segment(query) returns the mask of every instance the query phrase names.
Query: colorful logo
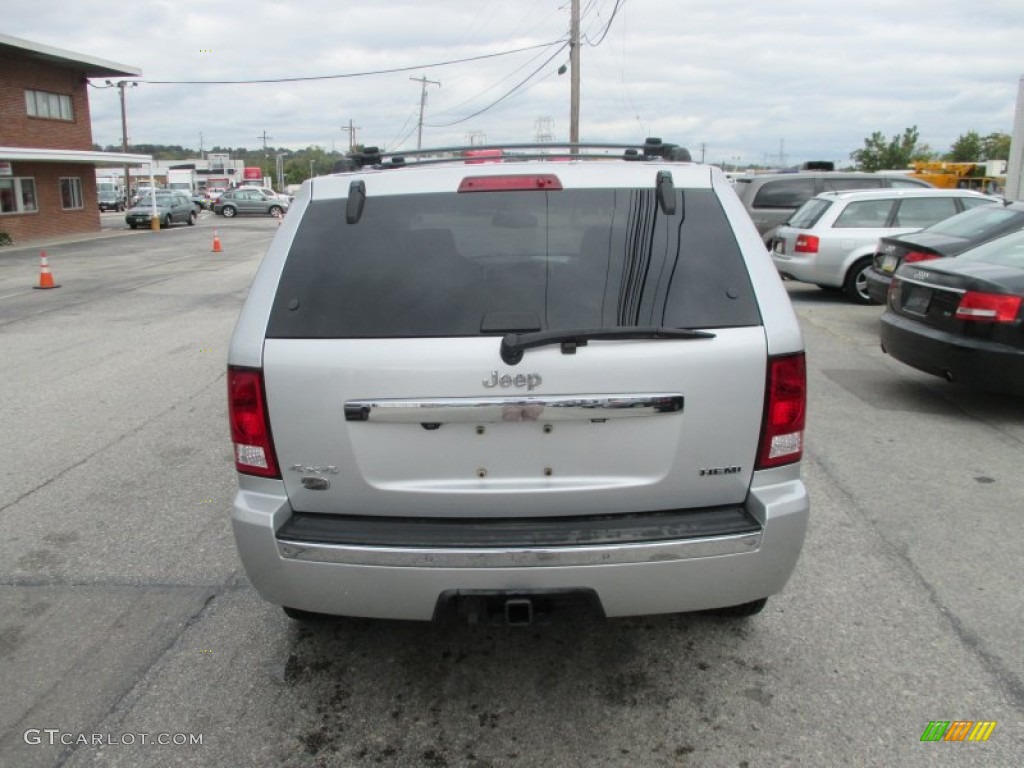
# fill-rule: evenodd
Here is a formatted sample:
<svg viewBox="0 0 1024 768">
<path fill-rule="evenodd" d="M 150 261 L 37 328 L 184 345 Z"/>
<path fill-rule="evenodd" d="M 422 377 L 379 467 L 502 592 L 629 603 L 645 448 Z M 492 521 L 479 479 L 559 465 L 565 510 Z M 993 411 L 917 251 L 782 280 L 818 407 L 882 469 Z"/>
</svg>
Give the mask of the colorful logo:
<svg viewBox="0 0 1024 768">
<path fill-rule="evenodd" d="M 996 727 L 996 721 L 930 721 L 920 739 L 922 741 L 987 741 Z"/>
</svg>

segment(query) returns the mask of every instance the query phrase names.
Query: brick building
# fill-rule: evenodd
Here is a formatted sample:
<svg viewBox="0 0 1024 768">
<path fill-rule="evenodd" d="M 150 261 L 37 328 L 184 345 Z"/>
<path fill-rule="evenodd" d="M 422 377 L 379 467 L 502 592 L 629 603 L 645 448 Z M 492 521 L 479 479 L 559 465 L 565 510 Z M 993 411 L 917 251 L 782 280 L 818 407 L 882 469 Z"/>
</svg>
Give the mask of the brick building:
<svg viewBox="0 0 1024 768">
<path fill-rule="evenodd" d="M 97 167 L 151 165 L 150 156 L 93 151 L 87 77 L 139 77 L 142 70 L 0 34 L 0 232 L 4 232 L 16 243 L 69 234 L 100 231 L 96 183 Z"/>
</svg>

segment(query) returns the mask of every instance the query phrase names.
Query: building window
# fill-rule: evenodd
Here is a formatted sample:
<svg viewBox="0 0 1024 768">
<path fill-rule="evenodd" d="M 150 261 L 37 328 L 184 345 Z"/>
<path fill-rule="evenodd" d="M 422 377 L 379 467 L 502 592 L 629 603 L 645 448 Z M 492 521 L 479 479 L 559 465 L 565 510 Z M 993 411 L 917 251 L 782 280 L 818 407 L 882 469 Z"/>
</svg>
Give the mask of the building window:
<svg viewBox="0 0 1024 768">
<path fill-rule="evenodd" d="M 77 177 L 61 177 L 60 184 L 62 207 L 65 210 L 80 209 L 84 208 L 80 179 Z"/>
<path fill-rule="evenodd" d="M 0 214 L 37 212 L 35 183 L 33 178 L 2 178 L 0 182 Z"/>
<path fill-rule="evenodd" d="M 26 109 L 29 116 L 42 118 L 71 121 L 74 117 L 71 99 L 70 95 L 31 90 L 25 90 Z"/>
</svg>

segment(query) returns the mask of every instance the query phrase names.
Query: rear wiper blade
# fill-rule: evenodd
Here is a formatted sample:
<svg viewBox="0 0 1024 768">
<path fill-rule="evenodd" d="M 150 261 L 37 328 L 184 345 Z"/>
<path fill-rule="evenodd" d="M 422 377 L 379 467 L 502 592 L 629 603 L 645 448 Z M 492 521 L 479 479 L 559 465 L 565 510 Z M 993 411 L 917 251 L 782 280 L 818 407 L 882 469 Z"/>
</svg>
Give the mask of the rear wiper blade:
<svg viewBox="0 0 1024 768">
<path fill-rule="evenodd" d="M 501 358 L 506 364 L 513 365 L 521 361 L 524 350 L 554 344 L 561 344 L 563 354 L 575 354 L 577 347 L 586 346 L 589 340 L 670 339 L 680 340 L 691 339 L 707 339 L 716 338 L 712 332 L 657 326 L 624 326 L 593 329 L 529 332 L 525 333 L 509 333 L 503 337 L 500 349 Z"/>
</svg>

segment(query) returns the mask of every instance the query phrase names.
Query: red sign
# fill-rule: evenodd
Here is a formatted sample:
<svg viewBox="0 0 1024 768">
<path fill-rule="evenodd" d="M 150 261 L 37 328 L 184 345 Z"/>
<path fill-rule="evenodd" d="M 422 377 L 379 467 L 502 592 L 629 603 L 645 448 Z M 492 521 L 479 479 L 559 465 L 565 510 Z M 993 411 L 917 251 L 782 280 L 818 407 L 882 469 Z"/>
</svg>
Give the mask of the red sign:
<svg viewBox="0 0 1024 768">
<path fill-rule="evenodd" d="M 261 181 L 263 177 L 262 169 L 258 167 L 245 167 L 243 171 L 243 180 L 256 180 Z"/>
</svg>

